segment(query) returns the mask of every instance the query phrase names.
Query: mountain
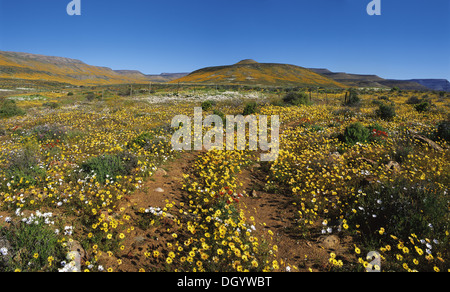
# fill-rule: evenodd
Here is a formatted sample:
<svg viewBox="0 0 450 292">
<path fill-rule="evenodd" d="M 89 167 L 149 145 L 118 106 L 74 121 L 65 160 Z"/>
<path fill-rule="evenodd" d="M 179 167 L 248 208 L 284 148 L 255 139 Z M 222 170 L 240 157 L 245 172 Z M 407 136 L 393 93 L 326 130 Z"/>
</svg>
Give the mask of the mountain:
<svg viewBox="0 0 450 292">
<path fill-rule="evenodd" d="M 259 63 L 251 59 L 243 60 L 233 65 L 210 67 L 204 68 L 190 73 L 163 73 L 158 75 L 146 74 L 136 70 L 112 70 L 112 68 L 89 65 L 79 60 L 61 57 L 48 56 L 26 53 L 0 51 L 0 81 L 4 84 L 12 84 L 26 81 L 30 83 L 45 83 L 86 86 L 158 82 L 217 84 L 271 86 L 291 86 L 336 88 L 359 87 L 389 88 L 396 87 L 406 90 L 427 90 L 450 91 L 450 81 L 443 79 L 425 79 L 397 80 L 385 79 L 375 75 L 352 74 L 341 72 L 333 72 L 327 69 L 305 68 L 293 65 L 269 63 Z"/>
<path fill-rule="evenodd" d="M 429 90 L 446 91 L 450 91 L 450 82 L 445 79 L 419 79 L 405 80 L 385 79 L 375 75 L 371 75 L 353 74 L 341 72 L 333 72 L 327 69 L 317 68 L 310 68 L 308 69 L 314 72 L 323 75 L 343 84 L 354 87 L 364 87 L 387 88 L 397 87 L 404 90 L 418 90 L 425 91 Z"/>
<path fill-rule="evenodd" d="M 56 57 L 25 53 L 0 51 L 0 79 L 9 80 L 22 80 L 55 82 L 80 86 L 109 85 L 113 84 L 136 83 L 161 82 L 166 82 L 177 78 L 180 76 L 168 74 L 164 75 L 146 75 L 138 71 L 132 70 L 113 70 L 109 68 L 89 65 L 79 60 L 60 57 Z"/>
<path fill-rule="evenodd" d="M 172 83 L 194 83 L 209 84 L 246 85 L 277 86 L 304 86 L 345 88 L 346 86 L 327 77 L 323 76 L 305 68 L 293 65 L 269 63 L 259 63 L 251 59 L 247 59 L 239 62 L 233 65 L 210 67 L 197 70 L 184 77 L 172 81 Z"/>
<path fill-rule="evenodd" d="M 450 92 L 450 83 L 448 80 L 444 79 L 414 79 L 409 81 L 415 82 L 427 87 L 432 90 L 441 91 L 445 91 Z"/>
<path fill-rule="evenodd" d="M 345 85 L 353 87 L 361 87 L 384 88 L 388 88 L 397 87 L 401 89 L 408 90 L 427 90 L 427 87 L 424 86 L 415 82 L 410 81 L 390 80 L 382 78 L 376 75 L 353 74 L 342 72 L 333 72 L 327 69 L 322 69 L 310 68 L 310 70 L 317 73 L 330 78 Z"/>
</svg>

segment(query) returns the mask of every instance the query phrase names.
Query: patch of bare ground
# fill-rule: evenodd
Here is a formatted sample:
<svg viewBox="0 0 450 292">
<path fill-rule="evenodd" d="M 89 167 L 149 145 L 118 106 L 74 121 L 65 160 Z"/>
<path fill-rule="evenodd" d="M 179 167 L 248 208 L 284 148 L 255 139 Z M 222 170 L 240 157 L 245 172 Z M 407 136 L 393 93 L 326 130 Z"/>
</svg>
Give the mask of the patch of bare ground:
<svg viewBox="0 0 450 292">
<path fill-rule="evenodd" d="M 296 224 L 295 209 L 292 198 L 289 195 L 269 193 L 264 191 L 265 177 L 263 172 L 257 163 L 255 166 L 243 171 L 240 175 L 240 179 L 243 183 L 242 192 L 248 194 L 240 202 L 248 217 L 252 216 L 255 220 L 257 231 L 270 230 L 273 232 L 273 244 L 278 245 L 278 256 L 285 264 L 285 268 L 294 271 L 293 266 L 298 267 L 299 271 L 320 271 L 324 269 L 327 264 L 329 257 L 327 249 L 317 240 L 308 240 L 303 238 L 299 233 Z"/>
<path fill-rule="evenodd" d="M 130 216 L 130 220 L 138 224 L 140 217 L 139 210 L 149 208 L 164 208 L 168 202 L 175 202 L 177 205 L 183 201 L 183 174 L 187 172 L 193 164 L 195 160 L 202 152 L 184 152 L 177 158 L 167 163 L 161 167 L 146 181 L 142 187 L 127 197 L 124 204 L 120 207 L 124 209 L 124 214 Z M 127 248 L 120 253 L 119 257 L 121 261 L 120 265 L 116 264 L 117 258 L 107 258 L 106 254 L 102 259 L 103 261 L 107 260 L 109 265 L 116 266 L 117 271 L 130 272 L 136 272 L 145 262 L 146 271 L 158 271 L 164 268 L 152 260 L 153 255 L 149 257 L 145 255 L 146 251 L 150 251 L 154 250 L 163 251 L 172 238 L 172 234 L 179 231 L 177 225 L 171 220 L 169 216 L 160 221 L 156 226 L 136 227 L 127 234 L 123 245 Z"/>
</svg>

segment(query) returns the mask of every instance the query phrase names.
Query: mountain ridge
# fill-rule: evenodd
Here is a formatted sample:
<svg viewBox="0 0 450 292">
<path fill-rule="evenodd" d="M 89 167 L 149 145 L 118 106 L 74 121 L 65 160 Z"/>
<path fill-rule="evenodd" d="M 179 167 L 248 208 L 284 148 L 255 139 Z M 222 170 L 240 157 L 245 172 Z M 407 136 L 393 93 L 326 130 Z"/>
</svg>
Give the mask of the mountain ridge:
<svg viewBox="0 0 450 292">
<path fill-rule="evenodd" d="M 114 70 L 108 67 L 89 65 L 80 60 L 69 58 L 19 52 L 0 51 L 0 79 L 7 80 L 22 80 L 52 82 L 82 86 L 110 85 L 117 84 L 157 82 L 166 83 L 197 83 L 275 86 L 333 87 L 340 88 L 352 87 L 375 88 L 383 88 L 387 89 L 395 87 L 406 90 L 434 90 L 450 92 L 450 82 L 445 79 L 413 79 L 407 80 L 385 79 L 373 74 L 357 74 L 342 72 L 333 72 L 325 68 L 306 68 L 294 65 L 273 63 L 259 63 L 252 59 L 244 59 L 232 65 L 212 66 L 199 69 L 189 73 L 175 73 L 145 74 L 137 70 Z"/>
<path fill-rule="evenodd" d="M 422 80 L 427 79 L 413 79 L 409 80 L 391 79 L 387 79 L 371 74 L 357 74 L 342 72 L 333 72 L 327 69 L 319 68 L 308 68 L 317 73 L 328 77 L 332 79 L 352 87 L 361 87 L 388 88 L 398 87 L 399 89 L 408 90 L 440 90 L 436 88 L 446 88 L 445 85 L 440 84 L 433 86 L 435 87 L 429 85 L 434 82 L 436 84 L 436 80 L 441 80 L 441 83 L 446 83 L 443 81 L 449 82 L 445 79 L 428 79 L 428 83 Z M 450 82 L 448 85 L 447 91 L 450 91 Z"/>
<path fill-rule="evenodd" d="M 108 67 L 89 65 L 80 60 L 63 57 L 48 56 L 36 54 L 17 52 L 0 51 L 0 79 L 35 80 L 54 82 L 79 86 L 111 85 L 115 84 L 136 83 L 161 82 L 167 82 L 179 77 L 180 73 L 160 75 L 148 75 L 136 70 L 114 70 Z"/>
</svg>

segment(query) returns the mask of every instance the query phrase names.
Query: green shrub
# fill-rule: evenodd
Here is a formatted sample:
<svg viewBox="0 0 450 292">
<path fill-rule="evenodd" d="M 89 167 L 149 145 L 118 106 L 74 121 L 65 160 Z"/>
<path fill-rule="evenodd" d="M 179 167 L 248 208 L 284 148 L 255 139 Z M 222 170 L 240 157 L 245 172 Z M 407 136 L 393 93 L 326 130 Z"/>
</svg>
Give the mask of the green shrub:
<svg viewBox="0 0 450 292">
<path fill-rule="evenodd" d="M 347 143 L 348 144 L 353 145 L 357 143 L 364 143 L 368 141 L 370 137 L 370 131 L 360 123 L 358 122 L 350 125 L 346 128 L 342 137 L 343 142 Z"/>
<path fill-rule="evenodd" d="M 352 88 L 350 89 L 349 90 L 347 94 L 346 92 L 346 97 L 344 103 L 344 105 L 349 106 L 357 105 L 360 101 L 359 95 L 356 89 Z"/>
<path fill-rule="evenodd" d="M 133 169 L 137 167 L 138 161 L 136 157 L 131 154 L 127 152 L 122 152 L 115 155 L 104 155 L 92 158 L 85 162 L 81 164 L 81 169 L 83 173 L 90 174 L 95 174 L 96 180 L 101 183 L 105 183 L 107 179 L 112 180 L 119 176 L 131 175 Z"/>
<path fill-rule="evenodd" d="M 249 102 L 251 103 L 247 103 L 244 109 L 243 114 L 244 116 L 251 115 L 255 114 L 257 111 L 257 106 L 258 106 L 256 102 Z"/>
<path fill-rule="evenodd" d="M 375 112 L 378 117 L 385 120 L 389 120 L 393 119 L 396 115 L 395 108 L 393 105 L 381 104 L 377 110 Z"/>
<path fill-rule="evenodd" d="M 410 155 L 413 150 L 413 147 L 408 145 L 404 145 L 406 146 L 397 146 L 394 153 L 393 152 L 392 156 L 396 162 L 401 163 L 407 161 L 408 155 Z"/>
<path fill-rule="evenodd" d="M 431 106 L 428 102 L 423 102 L 421 103 L 414 106 L 414 107 L 417 112 L 421 113 L 429 111 L 429 110 Z"/>
<path fill-rule="evenodd" d="M 439 123 L 437 129 L 437 136 L 447 141 L 450 141 L 450 121 L 443 121 Z"/>
<path fill-rule="evenodd" d="M 207 100 L 207 101 L 202 102 L 201 106 L 203 111 L 208 111 L 213 108 L 216 104 L 216 102 L 211 100 Z"/>
<path fill-rule="evenodd" d="M 46 219 L 49 219 L 49 215 L 43 214 L 46 216 L 38 216 L 34 215 L 16 223 L 12 223 L 8 228 L 4 228 L 0 227 L 0 238 L 6 239 L 9 244 L 8 257 L 2 261 L 0 259 L 0 271 L 7 272 L 13 272 L 17 270 L 24 272 L 57 272 L 61 267 L 61 262 L 66 259 L 66 250 L 60 242 L 58 236 L 55 232 L 55 228 L 50 225 L 45 223 Z"/>
<path fill-rule="evenodd" d="M 88 101 L 92 101 L 96 98 L 99 98 L 99 96 L 93 92 L 89 92 L 86 94 L 86 98 Z"/>
<path fill-rule="evenodd" d="M 150 142 L 154 139 L 154 136 L 151 134 L 147 132 L 146 132 L 142 134 L 133 139 L 128 145 L 129 147 L 138 146 L 142 148 L 145 148 L 148 144 L 149 146 Z"/>
<path fill-rule="evenodd" d="M 10 154 L 4 170 L 4 174 L 6 179 L 3 183 L 2 188 L 6 190 L 10 187 L 18 189 L 27 187 L 32 185 L 36 185 L 45 178 L 46 172 L 44 168 L 40 167 L 40 163 L 37 146 L 33 144 L 26 144 L 23 148 Z"/>
<path fill-rule="evenodd" d="M 421 98 L 420 100 L 417 96 L 413 96 L 409 98 L 406 102 L 406 104 L 412 105 L 416 105 L 420 103 L 421 103 Z"/>
<path fill-rule="evenodd" d="M 12 100 L 5 100 L 1 102 L 0 103 L 0 118 L 7 118 L 16 116 L 25 115 L 25 111 L 17 106 L 17 104 Z"/>
<path fill-rule="evenodd" d="M 392 234 L 402 238 L 407 238 L 414 233 L 421 238 L 431 238 L 442 239 L 435 236 L 444 235 L 448 224 L 449 216 L 447 209 L 447 202 L 448 196 L 431 185 L 429 186 L 414 184 L 405 179 L 400 179 L 392 183 L 384 184 L 370 184 L 364 188 L 365 195 L 357 198 L 357 204 L 354 208 L 361 211 L 355 213 L 350 216 L 350 220 L 360 225 L 360 230 L 366 238 L 373 238 L 376 233 L 375 231 L 383 227 L 387 234 Z"/>
<path fill-rule="evenodd" d="M 309 98 L 307 94 L 302 92 L 290 92 L 284 96 L 283 101 L 285 104 L 290 105 L 296 106 L 303 105 L 308 105 L 309 103 Z"/>
<path fill-rule="evenodd" d="M 44 105 L 42 106 L 47 107 L 53 109 L 57 109 L 59 107 L 59 103 L 55 102 L 47 102 L 42 104 Z"/>
</svg>

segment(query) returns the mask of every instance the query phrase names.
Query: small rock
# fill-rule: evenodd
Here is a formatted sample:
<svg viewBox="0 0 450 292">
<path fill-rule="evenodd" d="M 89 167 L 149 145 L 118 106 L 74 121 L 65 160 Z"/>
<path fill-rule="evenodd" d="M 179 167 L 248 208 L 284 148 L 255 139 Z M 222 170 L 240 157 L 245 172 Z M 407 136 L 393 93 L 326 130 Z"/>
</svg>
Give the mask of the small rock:
<svg viewBox="0 0 450 292">
<path fill-rule="evenodd" d="M 257 198 L 258 196 L 256 191 L 254 190 L 253 189 L 250 195 L 252 198 Z"/>
<path fill-rule="evenodd" d="M 339 237 L 335 235 L 332 235 L 325 238 L 324 237 L 323 243 L 324 247 L 328 249 L 335 249 L 339 246 L 340 242 L 340 241 Z"/>
<path fill-rule="evenodd" d="M 163 176 L 167 175 L 167 172 L 163 169 L 162 168 L 158 168 L 155 172 L 155 175 L 159 175 Z"/>
<path fill-rule="evenodd" d="M 144 238 L 146 237 L 141 236 L 137 236 L 134 238 L 134 242 L 139 245 L 144 243 L 146 239 Z"/>
<path fill-rule="evenodd" d="M 81 256 L 79 257 L 83 258 L 87 255 L 86 254 L 83 248 L 79 242 L 75 240 L 69 240 L 67 244 L 68 247 L 70 252 L 76 252 Z"/>
<path fill-rule="evenodd" d="M 158 187 L 158 189 L 157 187 L 154 191 L 158 193 L 164 193 L 165 192 L 164 189 Z"/>
</svg>

